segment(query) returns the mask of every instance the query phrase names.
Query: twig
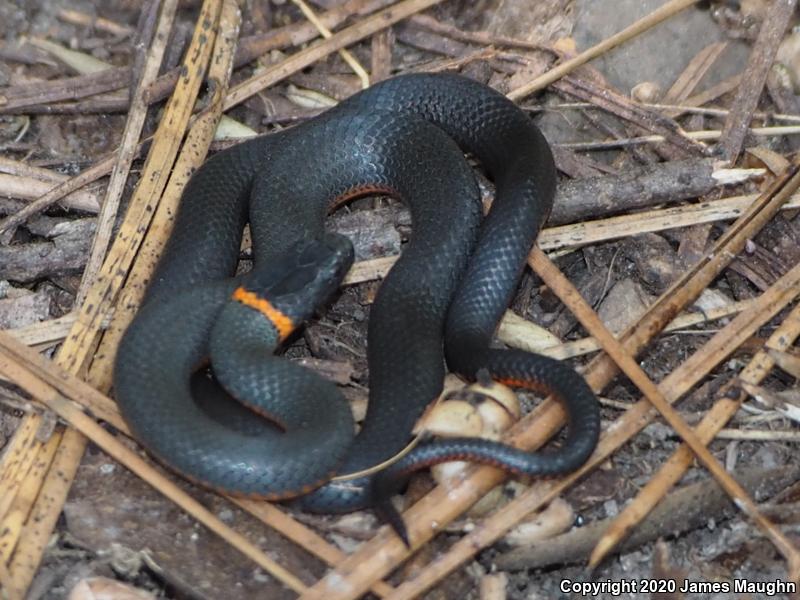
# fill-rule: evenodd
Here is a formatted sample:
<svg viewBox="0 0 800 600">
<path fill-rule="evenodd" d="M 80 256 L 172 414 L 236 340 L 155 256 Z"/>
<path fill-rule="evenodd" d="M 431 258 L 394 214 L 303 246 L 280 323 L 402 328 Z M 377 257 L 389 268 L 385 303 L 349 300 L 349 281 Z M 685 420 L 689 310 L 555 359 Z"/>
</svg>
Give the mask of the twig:
<svg viewBox="0 0 800 600">
<path fill-rule="evenodd" d="M 719 117 L 725 117 L 730 114 L 730 110 L 721 108 L 691 106 L 687 104 L 675 104 L 660 102 L 656 103 L 640 103 L 647 108 L 677 113 L 688 113 Z M 535 105 L 522 106 L 524 110 L 535 112 L 551 111 L 556 112 L 569 109 L 580 110 L 599 108 L 594 104 L 587 102 L 567 102 L 559 104 Z M 800 123 L 800 115 L 766 112 L 753 112 L 753 118 Z"/>
<path fill-rule="evenodd" d="M 800 443 L 800 432 L 793 430 L 766 430 L 744 429 L 736 429 L 724 428 L 717 433 L 716 439 L 738 440 L 745 441 L 771 441 Z"/>
<path fill-rule="evenodd" d="M 465 31 L 437 20 L 433 17 L 428 15 L 415 15 L 409 19 L 409 22 L 444 36 L 463 42 L 481 44 L 487 46 L 493 46 L 518 48 L 530 50 L 544 51 L 553 54 L 557 54 L 556 50 L 550 46 L 545 44 L 497 35 L 484 31 Z"/>
<path fill-rule="evenodd" d="M 395 38 L 393 29 L 389 28 L 375 34 L 372 38 L 371 43 L 371 75 L 374 82 L 382 81 L 391 75 L 392 61 L 392 52 Z"/>
<path fill-rule="evenodd" d="M 716 42 L 707 46 L 694 56 L 685 69 L 678 77 L 662 99 L 666 103 L 674 103 L 684 101 L 691 93 L 716 61 L 716 60 L 728 46 L 728 42 Z"/>
<path fill-rule="evenodd" d="M 603 242 L 649 232 L 654 232 L 689 226 L 702 223 L 711 223 L 738 218 L 744 212 L 758 199 L 757 195 L 724 198 L 696 205 L 687 205 L 650 211 L 543 229 L 539 237 L 539 246 L 544 250 L 556 250 L 581 247 L 589 244 Z M 385 277 L 398 258 L 396 255 L 356 262 L 346 276 L 345 284 L 356 284 Z M 794 195 L 781 207 L 784 211 L 800 208 L 800 195 Z"/>
<path fill-rule="evenodd" d="M 51 346 L 61 342 L 65 338 L 75 321 L 75 317 L 74 313 L 69 313 L 61 317 L 18 328 L 5 330 L 9 334 L 13 336 L 23 344 L 36 348 Z"/>
<path fill-rule="evenodd" d="M 7 113 L 40 104 L 46 104 L 66 100 L 74 100 L 101 93 L 120 89 L 126 86 L 130 73 L 130 69 L 119 67 L 112 67 L 103 71 L 67 78 L 62 78 L 51 81 L 27 83 L 5 88 L 0 96 L 0 114 Z"/>
<path fill-rule="evenodd" d="M 668 140 L 664 136 L 656 135 L 652 135 L 623 139 L 611 140 L 599 142 L 559 143 L 560 147 L 583 151 L 612 149 L 629 145 L 651 143 L 660 143 Z M 747 133 L 756 136 L 764 137 L 800 134 L 800 126 L 775 126 L 771 127 L 759 127 L 747 129 Z M 704 130 L 684 132 L 686 137 L 699 141 L 714 141 L 720 139 L 723 134 L 723 130 Z"/>
<path fill-rule="evenodd" d="M 484 575 L 480 581 L 479 596 L 480 600 L 507 600 L 508 574 L 501 572 Z"/>
<path fill-rule="evenodd" d="M 633 101 L 611 90 L 594 83 L 588 80 L 569 75 L 554 83 L 555 89 L 562 93 L 593 103 L 607 111 L 620 117 L 646 130 L 662 136 L 665 140 L 680 149 L 690 154 L 707 154 L 705 147 L 687 135 L 674 120 L 644 108 Z"/>
<path fill-rule="evenodd" d="M 49 183 L 29 177 L 4 174 L 0 174 L 0 196 L 30 200 L 38 198 L 51 192 L 58 187 L 58 184 Z M 100 207 L 100 203 L 96 195 L 89 192 L 78 190 L 63 197 L 60 202 L 64 207 L 91 213 L 97 213 Z M 63 175 L 62 181 L 68 180 Z"/>
<path fill-rule="evenodd" d="M 112 168 L 115 161 L 114 156 L 109 156 L 76 176 L 66 180 L 32 202 L 16 213 L 0 220 L 0 243 L 8 243 L 15 228 L 32 216 L 40 212 L 70 194 L 108 174 Z M 141 144 L 136 150 L 141 151 Z"/>
<path fill-rule="evenodd" d="M 649 513 L 660 500 L 665 490 L 676 484 L 693 462 L 693 456 L 688 447 L 682 445 L 670 458 L 640 492 L 635 500 L 616 518 L 591 555 L 590 564 L 595 566 Z M 755 432 L 743 431 L 723 436 L 720 429 L 735 413 L 746 398 L 746 394 L 740 390 L 735 396 L 729 397 L 721 396 L 696 429 L 706 444 L 713 438 L 715 433 L 720 432 L 718 436 L 730 439 L 754 439 Z M 800 333 L 800 306 L 796 306 L 790 314 L 770 337 L 766 345 L 771 349 L 785 349 L 791 346 Z M 756 385 L 766 377 L 774 364 L 770 351 L 763 350 L 756 354 L 739 376 L 740 380 Z M 765 439 L 766 435 L 779 432 L 764 432 L 765 436 L 755 436 L 759 439 Z"/>
<path fill-rule="evenodd" d="M 783 370 L 797 378 L 800 378 L 800 356 L 775 348 L 768 348 L 767 352 L 771 358 L 775 361 L 775 364 Z"/>
<path fill-rule="evenodd" d="M 58 10 L 57 15 L 60 19 L 73 24 L 90 27 L 97 30 L 106 32 L 119 37 L 128 36 L 133 33 L 133 28 L 102 17 L 94 16 L 75 10 L 62 8 Z"/>
<path fill-rule="evenodd" d="M 498 339 L 509 346 L 533 352 L 561 360 L 572 358 L 589 354 L 602 349 L 598 341 L 591 337 L 584 338 L 547 346 L 537 342 L 539 338 L 535 334 L 536 326 L 528 321 L 520 318 L 514 319 L 514 329 L 511 328 L 507 313 L 499 326 L 497 335 Z M 676 332 L 694 325 L 703 324 L 734 315 L 749 308 L 753 304 L 753 299 L 732 303 L 723 307 L 700 312 L 693 312 L 680 315 L 663 328 L 663 333 Z M 703 330 L 696 332 L 705 335 L 714 333 Z"/>
<path fill-rule="evenodd" d="M 724 198 L 699 204 L 682 205 L 658 210 L 646 211 L 615 217 L 549 228 L 542 231 L 539 247 L 546 250 L 553 250 L 579 246 L 652 232 L 681 228 L 703 223 L 710 223 L 735 219 L 757 199 L 757 195 Z M 794 196 L 783 206 L 784 211 L 800 207 L 800 196 Z"/>
<path fill-rule="evenodd" d="M 94 220 L 89 218 L 67 220 L 49 230 L 36 231 L 52 239 L 0 247 L 0 279 L 10 279 L 21 282 L 28 282 L 67 272 L 78 272 L 85 262 L 94 229 Z"/>
<path fill-rule="evenodd" d="M 701 440 L 671 405 L 676 399 L 672 394 L 669 400 L 647 376 L 637 362 L 605 327 L 602 322 L 575 290 L 572 296 L 572 308 L 581 323 L 601 344 L 606 352 L 637 387 L 691 449 L 697 458 L 711 473 L 720 485 L 731 497 L 736 505 L 750 517 L 773 543 L 789 563 L 791 573 L 800 567 L 800 555 L 789 540 L 767 519 L 762 515 L 749 495 L 727 472 L 722 464 L 717 461 Z M 800 284 L 800 264 L 784 277 L 782 286 L 776 284 L 775 289 L 784 296 L 773 305 L 766 307 L 757 317 L 762 325 L 800 293 L 800 287 L 793 293 L 784 291 Z M 550 288 L 558 280 L 564 290 L 571 286 L 566 279 L 541 251 L 534 250 L 532 266 Z M 748 311 L 735 319 L 741 321 L 750 316 Z M 715 358 L 716 365 L 722 361 Z"/>
<path fill-rule="evenodd" d="M 756 108 L 779 45 L 795 9 L 796 0 L 777 0 L 769 5 L 743 77 L 747 84 L 739 87 L 729 115 L 723 130 L 721 146 L 724 155 L 731 164 L 735 163 L 741 151 L 753 113 Z"/>
<path fill-rule="evenodd" d="M 721 97 L 726 94 L 736 90 L 741 85 L 742 79 L 742 75 L 738 74 L 724 80 L 695 95 L 691 96 L 684 101 L 684 105 L 697 107 L 702 106 Z M 679 115 L 673 115 L 676 117 Z"/>
</svg>

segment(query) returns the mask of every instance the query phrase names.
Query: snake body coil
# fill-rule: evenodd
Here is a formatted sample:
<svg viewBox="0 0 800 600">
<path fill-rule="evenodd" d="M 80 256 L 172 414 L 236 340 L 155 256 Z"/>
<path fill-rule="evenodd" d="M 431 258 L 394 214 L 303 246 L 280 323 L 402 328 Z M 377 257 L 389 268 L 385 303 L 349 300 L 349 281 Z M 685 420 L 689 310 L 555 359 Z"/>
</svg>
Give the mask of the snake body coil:
<svg viewBox="0 0 800 600">
<path fill-rule="evenodd" d="M 226 492 L 277 499 L 305 494 L 298 503 L 309 510 L 332 512 L 363 508 L 373 502 L 371 477 L 325 483 L 331 475 L 352 473 L 385 461 L 405 445 L 414 422 L 441 390 L 444 372 L 443 347 L 450 369 L 473 379 L 482 368 L 501 382 L 555 393 L 564 403 L 570 420 L 567 441 L 555 452 L 534 455 L 496 443 L 470 439 L 437 441 L 420 445 L 393 468 L 401 473 L 456 457 L 492 464 L 520 474 L 555 474 L 576 469 L 592 454 L 600 431 L 597 401 L 583 380 L 564 364 L 526 352 L 489 349 L 494 329 L 511 299 L 531 245 L 551 208 L 556 173 L 547 143 L 528 117 L 505 97 L 474 81 L 448 73 L 400 76 L 371 87 L 312 120 L 289 130 L 247 141 L 208 160 L 187 185 L 173 231 L 142 308 L 121 342 L 115 370 L 116 399 L 131 430 L 150 452 L 190 479 Z M 362 429 L 354 439 L 349 409 L 334 386 L 288 361 L 270 356 L 275 345 L 314 310 L 303 302 L 328 296 L 352 260 L 352 248 L 339 236 L 324 233 L 324 218 L 333 203 L 377 192 L 393 195 L 411 206 L 413 234 L 400 259 L 384 281 L 371 311 L 368 335 L 369 407 Z M 482 220 L 479 192 L 461 151 L 475 156 L 496 185 L 496 197 L 488 216 Z M 255 263 L 252 273 L 234 278 L 244 223 L 250 223 Z M 215 383 L 192 374 L 209 355 L 216 379 L 250 410 L 228 400 Z"/>
</svg>

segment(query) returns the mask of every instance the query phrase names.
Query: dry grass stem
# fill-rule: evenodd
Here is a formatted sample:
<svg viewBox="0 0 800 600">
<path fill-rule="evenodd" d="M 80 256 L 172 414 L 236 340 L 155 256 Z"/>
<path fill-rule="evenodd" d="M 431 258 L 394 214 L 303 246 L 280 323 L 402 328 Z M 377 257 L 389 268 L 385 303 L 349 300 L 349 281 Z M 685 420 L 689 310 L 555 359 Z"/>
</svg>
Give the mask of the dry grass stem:
<svg viewBox="0 0 800 600">
<path fill-rule="evenodd" d="M 692 450 L 697 458 L 711 473 L 740 509 L 744 511 L 762 530 L 793 567 L 800 566 L 800 555 L 789 540 L 765 517 L 761 514 L 747 492 L 733 479 L 671 405 L 677 398 L 668 399 L 647 376 L 636 361 L 603 325 L 599 318 L 573 287 L 570 306 L 583 326 L 600 342 L 606 352 L 637 387 L 645 394 L 646 398 Z M 800 264 L 774 286 L 781 299 L 766 307 L 758 317 L 765 322 L 800 294 Z M 558 280 L 562 289 L 568 289 L 572 286 L 540 250 L 534 253 L 532 266 L 551 288 Z M 736 318 L 747 317 L 751 310 Z"/>
</svg>

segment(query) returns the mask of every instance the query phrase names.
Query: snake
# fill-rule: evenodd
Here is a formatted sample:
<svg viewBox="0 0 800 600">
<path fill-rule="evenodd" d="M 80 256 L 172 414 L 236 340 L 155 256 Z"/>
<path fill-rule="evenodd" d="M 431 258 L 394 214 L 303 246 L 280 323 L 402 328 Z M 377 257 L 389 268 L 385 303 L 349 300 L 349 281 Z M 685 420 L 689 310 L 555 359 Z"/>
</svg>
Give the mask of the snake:
<svg viewBox="0 0 800 600">
<path fill-rule="evenodd" d="M 115 397 L 127 426 L 148 452 L 184 478 L 235 496 L 292 501 L 304 510 L 325 513 L 345 512 L 387 504 L 382 497 L 409 473 L 434 463 L 457 459 L 492 465 L 519 476 L 551 476 L 577 470 L 594 451 L 600 432 L 599 405 L 590 387 L 568 364 L 538 354 L 496 346 L 493 335 L 514 294 L 532 246 L 554 202 L 557 175 L 552 152 L 542 133 L 522 109 L 487 85 L 455 73 L 414 73 L 383 80 L 299 125 L 244 141 L 212 156 L 192 176 L 184 189 L 171 233 L 139 309 L 119 344 L 114 371 Z M 381 284 L 370 310 L 367 337 L 368 409 L 357 434 L 349 406 L 335 384 L 277 353 L 337 290 L 354 257 L 350 239 L 326 229 L 326 215 L 341 204 L 376 193 L 396 198 L 410 207 L 412 230 L 399 258 Z M 558 448 L 532 453 L 499 442 L 470 438 L 424 440 L 402 458 L 399 465 L 380 474 L 359 474 L 391 458 L 407 445 L 415 422 L 442 390 L 445 367 L 471 381 L 483 375 L 512 386 L 551 394 L 563 404 L 568 420 L 567 434 Z M 476 160 L 496 189 L 491 208 L 484 217 L 477 177 L 464 154 Z M 236 275 L 244 226 L 248 225 L 252 240 L 253 270 Z"/>
</svg>

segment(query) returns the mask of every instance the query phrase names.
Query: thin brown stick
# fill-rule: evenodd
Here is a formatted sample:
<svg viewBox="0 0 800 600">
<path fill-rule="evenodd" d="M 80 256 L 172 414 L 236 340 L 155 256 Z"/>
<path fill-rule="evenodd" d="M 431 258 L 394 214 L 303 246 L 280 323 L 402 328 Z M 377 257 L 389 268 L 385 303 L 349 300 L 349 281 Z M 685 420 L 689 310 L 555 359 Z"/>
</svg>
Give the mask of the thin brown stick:
<svg viewBox="0 0 800 600">
<path fill-rule="evenodd" d="M 716 439 L 729 440 L 760 441 L 771 441 L 800 443 L 800 432 L 793 430 L 775 430 L 743 429 L 723 428 L 716 434 Z"/>
<path fill-rule="evenodd" d="M 783 370 L 797 378 L 800 378 L 800 356 L 786 352 L 780 351 L 777 349 L 769 348 L 768 351 L 769 356 L 774 360 L 775 364 Z"/>
<path fill-rule="evenodd" d="M 728 46 L 728 42 L 716 42 L 707 46 L 695 55 L 660 101 L 666 104 L 676 104 L 686 100 L 716 61 Z M 675 114 L 665 113 L 674 119 Z"/>
<path fill-rule="evenodd" d="M 29 200 L 37 198 L 44 194 L 48 194 L 58 185 L 29 177 L 0 173 L 0 196 Z M 97 213 L 101 205 L 96 195 L 86 191 L 78 190 L 64 197 L 61 202 L 63 206 L 77 210 L 93 213 Z M 64 177 L 63 181 L 68 178 Z"/>
<path fill-rule="evenodd" d="M 743 75 L 739 74 L 728 78 L 718 83 L 699 93 L 689 97 L 683 102 L 684 105 L 692 107 L 699 107 L 718 99 L 722 96 L 735 90 L 741 85 Z M 677 117 L 678 113 L 672 116 Z"/>
<path fill-rule="evenodd" d="M 8 357 L 22 365 L 33 375 L 48 385 L 58 389 L 63 396 L 79 399 L 80 404 L 88 409 L 96 418 L 104 420 L 126 435 L 130 435 L 126 425 L 118 411 L 115 402 L 96 389 L 77 379 L 68 371 L 53 361 L 48 361 L 32 348 L 28 348 L 18 341 L 11 342 L 11 336 L 6 332 L 0 330 L 0 346 Z"/>
<path fill-rule="evenodd" d="M 359 78 L 363 89 L 365 89 L 370 86 L 369 76 L 364 68 L 358 61 L 354 55 L 344 48 L 337 51 L 339 55 L 350 67 Z M 322 23 L 314 11 L 308 5 L 304 0 L 292 0 L 299 8 L 309 22 L 313 24 L 320 33 L 325 39 L 329 39 L 332 35 L 331 31 Z"/>
<path fill-rule="evenodd" d="M 759 195 L 726 197 L 697 205 L 684 205 L 671 208 L 639 212 L 621 216 L 547 228 L 540 233 L 538 245 L 544 250 L 560 250 L 632 236 L 647 232 L 655 232 L 705 223 L 713 223 L 725 220 L 733 220 L 749 209 L 758 200 Z M 399 257 L 393 255 L 356 262 L 346 276 L 344 284 L 356 284 L 385 277 Z M 791 210 L 800 207 L 800 195 L 794 195 L 782 206 L 782 210 Z"/>
<path fill-rule="evenodd" d="M 0 114 L 14 112 L 41 104 L 47 104 L 67 100 L 74 100 L 106 92 L 120 89 L 126 87 L 130 74 L 130 69 L 122 67 L 111 67 L 103 71 L 73 77 L 41 82 L 32 82 L 5 88 L 0 99 Z"/>
<path fill-rule="evenodd" d="M 372 36 L 371 44 L 371 51 L 370 55 L 371 63 L 370 69 L 373 82 L 381 81 L 387 78 L 391 75 L 392 60 L 392 54 L 395 38 L 393 29 L 388 28 Z"/>
<path fill-rule="evenodd" d="M 80 174 L 57 185 L 16 213 L 0 221 L 0 243 L 6 244 L 10 241 L 13 230 L 32 216 L 39 213 L 68 195 L 108 174 L 114 163 L 114 156 L 102 160 Z"/>
<path fill-rule="evenodd" d="M 134 31 L 131 27 L 119 23 L 106 18 L 91 15 L 75 10 L 62 8 L 58 10 L 57 16 L 61 19 L 67 22 L 78 25 L 90 27 L 119 37 L 131 35 Z"/>
<path fill-rule="evenodd" d="M 466 31 L 449 24 L 441 22 L 429 15 L 416 15 L 408 20 L 409 22 L 439 34 L 462 42 L 473 43 L 489 46 L 507 47 L 541 51 L 557 54 L 555 49 L 546 44 L 528 41 L 519 39 L 496 35 L 486 31 Z"/>
<path fill-rule="evenodd" d="M 583 142 L 558 144 L 559 147 L 575 150 L 603 150 L 617 148 L 636 144 L 659 143 L 667 141 L 666 136 L 656 135 L 649 135 L 630 138 L 616 139 L 598 142 Z M 800 135 L 800 126 L 786 125 L 788 126 L 757 127 L 748 129 L 750 135 L 762 137 L 792 135 Z M 722 138 L 723 130 L 704 130 L 700 131 L 688 131 L 683 134 L 688 138 L 699 141 L 714 141 Z"/>
<path fill-rule="evenodd" d="M 691 154 L 705 154 L 706 150 L 704 146 L 687 135 L 674 120 L 647 109 L 622 95 L 588 80 L 573 76 L 566 76 L 559 81 L 554 83 L 554 87 L 560 92 L 592 103 L 608 112 L 662 137 L 668 142 L 680 149 Z"/>
<path fill-rule="evenodd" d="M 720 117 L 725 117 L 730 114 L 730 110 L 724 108 L 692 106 L 685 102 L 678 104 L 658 102 L 656 103 L 640 103 L 645 107 L 662 111 L 668 114 L 677 113 L 687 113 Z M 565 103 L 542 105 L 525 105 L 522 109 L 534 112 L 554 111 L 556 112 L 570 109 L 581 110 L 596 108 L 594 104 L 587 102 L 563 102 Z M 800 122 L 800 115 L 775 112 L 758 111 L 753 113 L 753 118 L 796 123 Z"/>
</svg>

